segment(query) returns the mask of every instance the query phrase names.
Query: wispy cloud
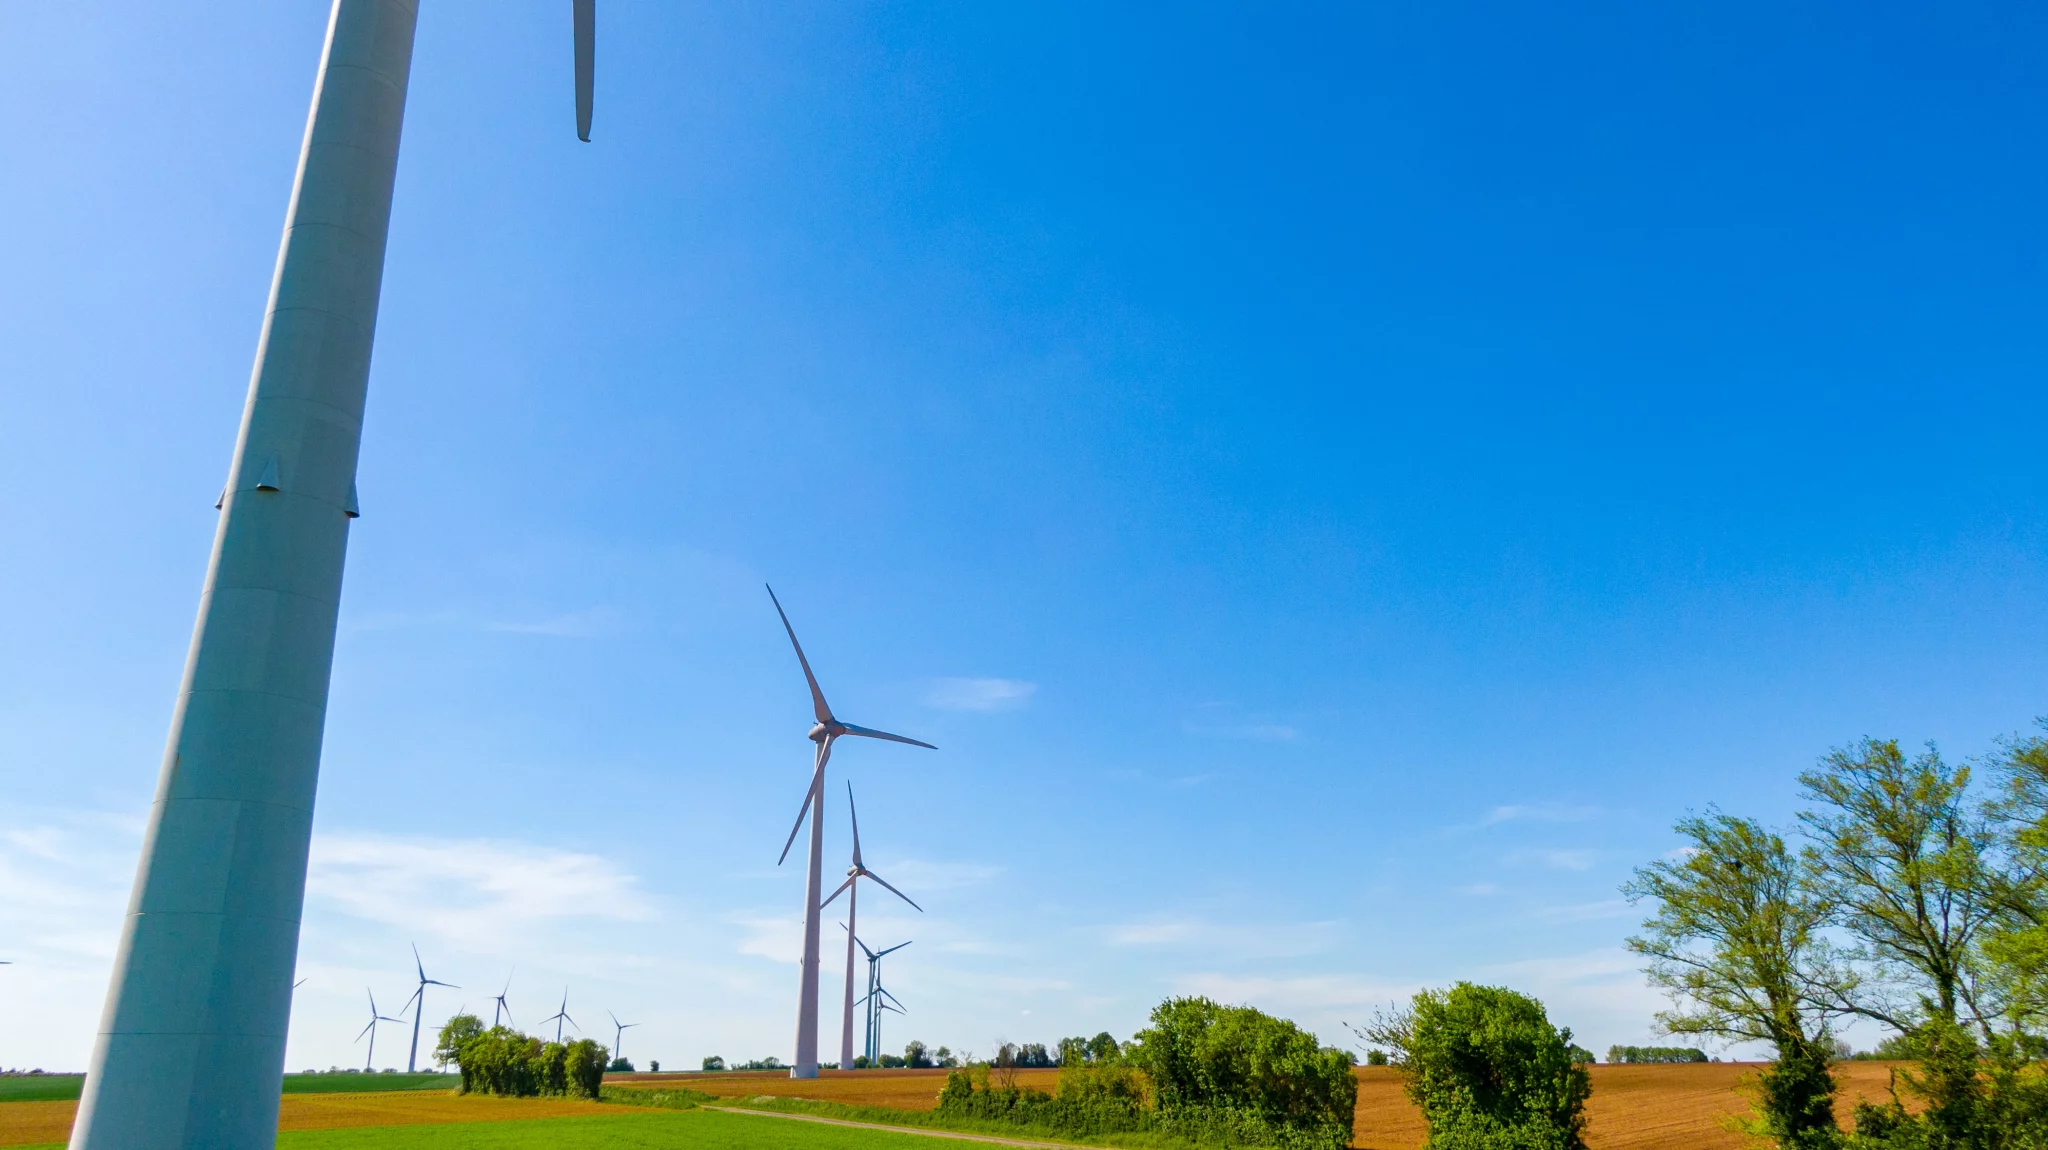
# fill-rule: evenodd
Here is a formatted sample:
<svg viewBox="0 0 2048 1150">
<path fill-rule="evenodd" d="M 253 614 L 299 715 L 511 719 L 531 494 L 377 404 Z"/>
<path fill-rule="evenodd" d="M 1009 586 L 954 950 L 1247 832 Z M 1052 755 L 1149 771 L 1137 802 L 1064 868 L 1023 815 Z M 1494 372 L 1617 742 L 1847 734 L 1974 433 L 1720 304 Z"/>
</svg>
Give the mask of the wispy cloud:
<svg viewBox="0 0 2048 1150">
<path fill-rule="evenodd" d="M 989 864 L 911 859 L 900 859 L 880 865 L 878 869 L 891 883 L 911 893 L 954 889 L 987 883 L 1003 873 L 1004 867 Z"/>
<path fill-rule="evenodd" d="M 1188 733 L 1200 736 L 1239 739 L 1266 742 L 1293 742 L 1299 737 L 1301 731 L 1290 725 L 1271 723 L 1245 723 L 1247 724 L 1188 726 Z"/>
<path fill-rule="evenodd" d="M 1278 978 L 1228 975 L 1216 973 L 1195 973 L 1177 977 L 1173 983 L 1176 993 L 1204 995 L 1222 1002 L 1251 1005 L 1282 1013 L 1341 1009 L 1366 1010 L 1410 997 L 1420 985 L 1345 975 L 1321 975 Z"/>
<path fill-rule="evenodd" d="M 1551 869 L 1581 871 L 1589 869 L 1595 864 L 1597 853 L 1589 849 L 1552 849 L 1517 850 L 1505 857 L 1504 862 L 1511 866 L 1539 866 Z"/>
<path fill-rule="evenodd" d="M 503 633 L 573 638 L 589 637 L 617 629 L 618 613 L 610 608 L 593 608 L 530 620 L 497 621 L 486 625 L 485 630 Z"/>
<path fill-rule="evenodd" d="M 1595 921 L 1629 916 L 1633 909 L 1625 899 L 1607 899 L 1577 904 L 1542 908 L 1534 912 L 1533 917 L 1543 921 L 1566 922 Z"/>
<path fill-rule="evenodd" d="M 1551 803 L 1504 805 L 1493 807 L 1481 821 L 1480 826 L 1489 826 L 1512 821 L 1526 821 L 1548 823 L 1573 823 L 1590 821 L 1599 817 L 1602 813 L 1599 807 Z"/>
<path fill-rule="evenodd" d="M 1037 689 L 1037 684 L 1027 681 L 997 678 L 942 678 L 934 681 L 925 696 L 925 703 L 934 708 L 975 712 L 990 712 L 1014 710 L 1024 707 Z"/>
<path fill-rule="evenodd" d="M 1110 929 L 1108 935 L 1110 941 L 1117 945 L 1153 945 L 1181 943 L 1193 939 L 1199 927 L 1193 921 L 1150 921 L 1115 926 Z"/>
<path fill-rule="evenodd" d="M 647 921 L 657 917 L 632 876 L 602 857 L 508 840 L 401 837 L 362 833 L 317 834 L 312 843 L 308 895 L 356 918 L 405 927 L 411 931 L 471 944 L 486 938 L 509 939 L 543 921 L 580 918 Z"/>
</svg>

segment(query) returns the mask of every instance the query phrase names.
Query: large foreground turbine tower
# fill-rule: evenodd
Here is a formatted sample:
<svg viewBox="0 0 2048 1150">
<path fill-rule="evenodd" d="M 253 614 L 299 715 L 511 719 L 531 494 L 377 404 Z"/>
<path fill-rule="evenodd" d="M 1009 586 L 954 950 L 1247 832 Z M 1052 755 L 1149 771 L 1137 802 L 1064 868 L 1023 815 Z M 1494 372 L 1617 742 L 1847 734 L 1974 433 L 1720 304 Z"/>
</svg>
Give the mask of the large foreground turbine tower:
<svg viewBox="0 0 2048 1150">
<path fill-rule="evenodd" d="M 354 480 L 417 14 L 417 0 L 334 0 L 269 300 L 162 769 L 70 1145 L 73 1150 L 270 1150 L 275 1144 L 293 974 L 349 520 L 357 515 Z M 573 0 L 579 136 L 588 135 L 594 0 Z"/>
<path fill-rule="evenodd" d="M 805 921 L 795 1058 L 791 1078 L 816 1078 L 818 1073 L 817 1043 L 818 1039 L 820 934 L 823 837 L 822 827 L 825 771 L 835 740 L 847 734 L 908 744 L 935 750 L 933 745 L 898 735 L 845 723 L 835 718 L 824 697 L 793 630 L 770 587 L 769 592 L 803 669 L 814 705 L 815 724 L 806 736 L 816 743 L 814 776 L 778 863 L 784 861 L 807 815 L 810 819 L 809 852 L 805 899 Z"/>
</svg>

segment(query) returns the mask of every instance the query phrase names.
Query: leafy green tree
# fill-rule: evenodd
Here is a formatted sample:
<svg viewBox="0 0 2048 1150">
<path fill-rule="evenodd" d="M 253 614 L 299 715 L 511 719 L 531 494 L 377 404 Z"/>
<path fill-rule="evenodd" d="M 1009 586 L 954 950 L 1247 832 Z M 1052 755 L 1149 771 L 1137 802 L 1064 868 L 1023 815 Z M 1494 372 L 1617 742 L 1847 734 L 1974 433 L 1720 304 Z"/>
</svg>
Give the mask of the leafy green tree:
<svg viewBox="0 0 2048 1150">
<path fill-rule="evenodd" d="M 706 1072 L 721 1072 L 726 1070 L 726 1064 L 722 1056 L 709 1056 L 702 1060 L 701 1071 Z"/>
<path fill-rule="evenodd" d="M 927 1046 L 921 1040 L 913 1040 L 906 1045 L 903 1063 L 906 1067 L 915 1068 L 930 1068 L 933 1064 Z"/>
<path fill-rule="evenodd" d="M 1350 1141 L 1357 1085 L 1349 1052 L 1321 1047 L 1315 1037 L 1289 1022 L 1247 1007 L 1225 1007 L 1205 998 L 1176 998 L 1153 1009 L 1149 1028 L 1140 1032 L 1125 1056 L 1150 1076 L 1160 1110 L 1169 1114 L 1211 1113 L 1293 1135 L 1310 1143 L 1342 1148 Z"/>
<path fill-rule="evenodd" d="M 485 1028 L 476 1014 L 460 1013 L 451 1017 L 440 1030 L 433 1056 L 438 1064 L 444 1067 L 451 1063 L 459 1063 L 461 1047 L 470 1040 L 484 1033 Z"/>
<path fill-rule="evenodd" d="M 1758 1079 L 1760 1133 L 1784 1147 L 1826 1147 L 1839 1140 L 1832 1104 L 1830 1019 L 1844 1012 L 1855 983 L 1822 936 L 1836 905 L 1780 837 L 1754 822 L 1711 811 L 1705 816 L 1682 819 L 1674 829 L 1691 843 L 1685 854 L 1640 868 L 1623 890 L 1631 901 L 1655 900 L 1655 914 L 1626 945 L 1648 960 L 1648 980 L 1673 996 L 1674 1008 L 1656 1015 L 1666 1033 L 1765 1042 L 1774 1047 L 1775 1061 Z"/>
<path fill-rule="evenodd" d="M 1109 1032 L 1105 1031 L 1099 1033 L 1087 1042 L 1087 1057 L 1092 1062 L 1108 1062 L 1117 1060 L 1121 1055 L 1121 1046 Z"/>
<path fill-rule="evenodd" d="M 1928 1018 L 1985 1024 L 1999 1012 L 1983 999 L 1979 945 L 2005 909 L 1997 895 L 2001 885 L 1986 861 L 1993 845 L 1990 824 L 1969 801 L 1970 768 L 1946 764 L 1933 747 L 1909 761 L 1895 740 L 1867 739 L 1852 748 L 1830 752 L 1815 769 L 1798 776 L 1801 787 L 1815 807 L 1800 814 L 1815 844 L 1807 855 L 1817 870 L 1816 881 L 1861 945 L 1859 955 L 1879 976 L 1854 985 L 1843 1006 L 1906 1033 Z"/>
<path fill-rule="evenodd" d="M 1461 982 L 1445 991 L 1424 990 L 1414 996 L 1408 1009 L 1377 1020 L 1363 1032 L 1375 1044 L 1393 1051 L 1410 1099 L 1421 1109 L 1429 1129 L 1426 1150 L 1585 1150 L 1583 1107 L 1592 1090 L 1586 1066 L 1574 1060 L 1570 1030 L 1553 1027 L 1539 1001 L 1511 990 Z"/>
</svg>

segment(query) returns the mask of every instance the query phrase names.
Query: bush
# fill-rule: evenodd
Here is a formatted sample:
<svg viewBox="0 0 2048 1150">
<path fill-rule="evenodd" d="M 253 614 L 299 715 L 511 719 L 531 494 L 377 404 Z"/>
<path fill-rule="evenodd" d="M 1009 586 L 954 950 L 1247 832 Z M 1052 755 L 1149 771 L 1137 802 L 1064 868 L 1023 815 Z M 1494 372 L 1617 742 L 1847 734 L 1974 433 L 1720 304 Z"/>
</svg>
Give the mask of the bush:
<svg viewBox="0 0 2048 1150">
<path fill-rule="evenodd" d="M 1205 998 L 1170 999 L 1152 1011 L 1150 1028 L 1139 1033 L 1124 1057 L 1149 1075 L 1162 1119 L 1200 1141 L 1210 1129 L 1238 1141 L 1344 1150 L 1351 1140 L 1356 1094 L 1350 1053 L 1321 1047 L 1315 1037 L 1289 1022 L 1247 1007 L 1225 1007 Z"/>
<path fill-rule="evenodd" d="M 610 1052 L 592 1040 L 585 1038 L 569 1044 L 551 1043 L 499 1026 L 473 1036 L 458 1049 L 455 1060 L 461 1072 L 460 1092 L 519 1097 L 561 1095 L 597 1099 Z"/>
<path fill-rule="evenodd" d="M 1553 1027 L 1539 1001 L 1511 990 L 1460 983 L 1447 990 L 1418 992 L 1407 1011 L 1378 1021 L 1369 1033 L 1373 1041 L 1396 1051 L 1409 1098 L 1422 1110 L 1429 1129 L 1426 1150 L 1585 1150 L 1583 1106 L 1590 1093 L 1590 1079 L 1570 1044 L 1570 1031 Z"/>
</svg>

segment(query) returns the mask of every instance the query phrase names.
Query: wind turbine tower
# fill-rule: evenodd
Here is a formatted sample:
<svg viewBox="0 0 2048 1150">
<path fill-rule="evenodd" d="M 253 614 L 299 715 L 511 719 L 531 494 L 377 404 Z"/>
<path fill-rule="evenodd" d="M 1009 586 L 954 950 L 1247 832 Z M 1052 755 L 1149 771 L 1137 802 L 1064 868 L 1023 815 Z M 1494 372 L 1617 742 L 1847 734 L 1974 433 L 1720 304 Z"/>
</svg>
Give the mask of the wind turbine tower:
<svg viewBox="0 0 2048 1150">
<path fill-rule="evenodd" d="M 880 961 L 884 957 L 911 944 L 907 941 L 879 952 L 872 951 L 863 943 L 858 944 L 868 960 L 868 994 L 860 1000 L 865 1006 L 866 1033 L 864 1053 L 872 1067 L 879 1066 L 880 1052 L 880 1013 L 885 1010 L 907 1013 L 896 998 L 882 986 L 880 975 Z"/>
<path fill-rule="evenodd" d="M 460 988 L 454 985 L 430 979 L 425 975 L 415 944 L 414 947 L 418 985 L 407 1006 L 413 1008 L 414 1022 L 411 1048 L 407 1065 L 407 1073 L 414 1073 L 416 1069 L 416 1056 L 424 1009 L 424 994 L 427 986 L 432 985 L 450 988 Z M 401 1008 L 401 1017 L 405 1012 L 405 1008 Z"/>
<path fill-rule="evenodd" d="M 614 1013 L 607 1011 L 615 1025 L 615 1041 L 611 1057 L 615 1060 L 622 1058 L 622 1038 L 624 1029 L 635 1027 L 641 1024 L 626 1024 L 619 1022 Z"/>
<path fill-rule="evenodd" d="M 494 997 L 494 1010 L 493 1029 L 499 1025 L 500 1016 L 508 1020 L 513 1019 L 507 999 L 511 977 L 508 973 L 508 980 L 500 994 Z"/>
<path fill-rule="evenodd" d="M 820 932 L 823 847 L 822 808 L 826 767 L 836 738 L 853 735 L 903 743 L 936 750 L 934 746 L 915 739 L 845 723 L 834 717 L 788 620 L 770 586 L 768 590 L 801 665 L 813 700 L 815 723 L 807 737 L 816 744 L 814 775 L 778 864 L 785 860 L 797 833 L 803 826 L 807 814 L 810 818 L 809 853 L 805 897 L 805 920 L 795 1058 L 790 1077 L 808 1079 L 818 1075 L 817 1041 L 819 990 Z"/>
<path fill-rule="evenodd" d="M 266 1150 L 275 1145 L 291 996 L 349 523 L 357 515 L 355 477 L 417 15 L 417 0 L 333 0 L 265 315 L 153 804 L 70 1143 L 71 1150 Z M 579 136 L 587 137 L 594 57 L 594 0 L 572 0 Z"/>
<path fill-rule="evenodd" d="M 567 992 L 566 987 L 558 1014 L 541 1021 L 542 1026 L 551 1021 L 557 1023 L 557 1037 L 556 1042 L 560 1044 L 563 1034 L 563 1023 L 565 1022 L 569 1025 L 576 1025 L 573 1019 L 566 1012 L 566 1002 Z"/>
<path fill-rule="evenodd" d="M 367 1034 L 369 1038 L 369 1045 L 366 1054 L 365 1074 L 374 1072 L 374 1046 L 377 1024 L 381 1021 L 399 1022 L 403 1019 L 382 1016 L 376 1008 L 373 994 L 366 989 L 366 993 L 369 997 L 370 1019 L 364 1031 L 359 1033 L 356 1041 L 361 1041 Z"/>
<path fill-rule="evenodd" d="M 823 901 L 827 906 L 843 892 L 849 897 L 848 940 L 846 955 L 842 1037 L 840 1068 L 851 1069 L 853 1064 L 854 1009 L 856 1002 L 854 991 L 854 952 L 857 940 L 857 901 L 858 879 L 869 878 L 922 913 L 920 906 L 864 866 L 861 853 L 857 815 L 850 781 L 848 787 L 853 844 L 852 861 L 845 882 Z"/>
</svg>

